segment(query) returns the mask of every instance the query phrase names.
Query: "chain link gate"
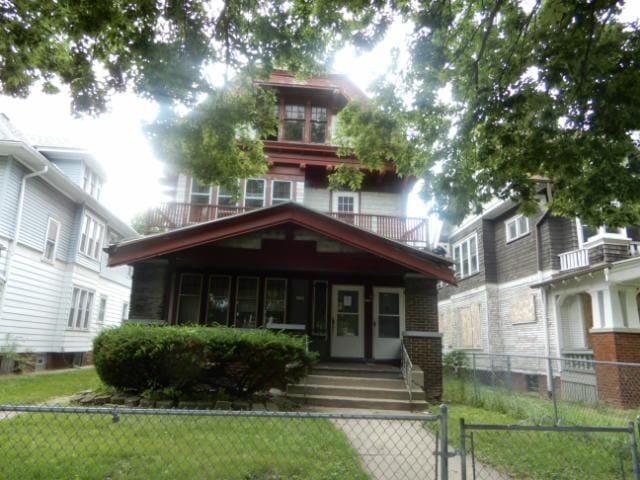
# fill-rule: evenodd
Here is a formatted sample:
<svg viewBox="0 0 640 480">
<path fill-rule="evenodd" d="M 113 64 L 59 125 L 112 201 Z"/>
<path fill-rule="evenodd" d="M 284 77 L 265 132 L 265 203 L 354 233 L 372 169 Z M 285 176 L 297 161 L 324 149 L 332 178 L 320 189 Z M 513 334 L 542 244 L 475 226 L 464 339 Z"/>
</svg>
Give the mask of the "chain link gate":
<svg viewBox="0 0 640 480">
<path fill-rule="evenodd" d="M 629 479 L 640 480 L 640 467 L 635 427 L 633 421 L 626 427 L 566 426 L 502 425 L 468 424 L 461 418 L 460 432 L 461 480 L 499 480 L 523 477 L 534 479 L 545 478 L 576 480 Z M 568 449 L 572 449 L 571 458 L 580 458 L 582 462 L 567 462 Z M 489 466 L 497 464 L 508 469 L 509 475 Z"/>
</svg>

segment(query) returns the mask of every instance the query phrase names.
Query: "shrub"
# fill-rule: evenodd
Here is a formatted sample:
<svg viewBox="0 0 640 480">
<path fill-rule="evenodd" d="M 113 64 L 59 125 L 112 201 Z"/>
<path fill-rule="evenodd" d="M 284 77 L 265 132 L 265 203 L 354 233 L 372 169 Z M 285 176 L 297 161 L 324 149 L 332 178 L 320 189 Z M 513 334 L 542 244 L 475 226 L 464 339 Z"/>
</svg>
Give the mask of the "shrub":
<svg viewBox="0 0 640 480">
<path fill-rule="evenodd" d="M 286 384 L 298 381 L 316 360 L 317 354 L 307 352 L 305 338 L 263 330 L 247 331 L 224 327 L 163 327 L 143 325 L 127 325 L 104 331 L 94 339 L 94 362 L 98 373 L 103 382 L 118 389 L 140 392 L 151 389 L 158 390 L 171 390 L 188 394 L 196 391 L 223 389 L 235 398 L 247 398 L 256 393 L 276 387 L 283 388 Z"/>
</svg>

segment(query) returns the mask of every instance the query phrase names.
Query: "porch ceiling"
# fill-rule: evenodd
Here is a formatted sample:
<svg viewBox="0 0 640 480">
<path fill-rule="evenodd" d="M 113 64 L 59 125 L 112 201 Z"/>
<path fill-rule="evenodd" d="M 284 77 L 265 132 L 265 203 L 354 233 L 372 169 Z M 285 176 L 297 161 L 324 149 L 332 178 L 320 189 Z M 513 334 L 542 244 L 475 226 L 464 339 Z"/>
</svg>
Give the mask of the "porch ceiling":
<svg viewBox="0 0 640 480">
<path fill-rule="evenodd" d="M 277 226 L 290 224 L 305 228 L 407 269 L 455 285 L 454 274 L 450 267 L 452 263 L 440 256 L 427 251 L 417 249 L 385 238 L 305 207 L 295 203 L 286 203 L 238 215 L 175 230 L 169 232 L 111 245 L 108 249 L 110 266 L 130 264 L 210 244 L 214 242 L 263 230 Z"/>
</svg>

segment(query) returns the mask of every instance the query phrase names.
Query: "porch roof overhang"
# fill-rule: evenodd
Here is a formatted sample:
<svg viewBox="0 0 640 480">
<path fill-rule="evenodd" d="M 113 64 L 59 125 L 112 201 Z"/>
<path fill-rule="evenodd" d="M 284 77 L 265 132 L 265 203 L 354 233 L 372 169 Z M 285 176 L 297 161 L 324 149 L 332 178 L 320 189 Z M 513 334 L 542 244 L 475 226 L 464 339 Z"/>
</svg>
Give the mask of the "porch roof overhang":
<svg viewBox="0 0 640 480">
<path fill-rule="evenodd" d="M 303 206 L 297 203 L 289 202 L 278 205 L 178 229 L 172 231 L 110 245 L 107 249 L 109 256 L 109 266 L 132 264 L 222 240 L 286 224 L 299 226 L 404 267 L 412 271 L 452 284 L 456 284 L 450 261 L 434 253 L 414 248 L 378 235 Z"/>
</svg>

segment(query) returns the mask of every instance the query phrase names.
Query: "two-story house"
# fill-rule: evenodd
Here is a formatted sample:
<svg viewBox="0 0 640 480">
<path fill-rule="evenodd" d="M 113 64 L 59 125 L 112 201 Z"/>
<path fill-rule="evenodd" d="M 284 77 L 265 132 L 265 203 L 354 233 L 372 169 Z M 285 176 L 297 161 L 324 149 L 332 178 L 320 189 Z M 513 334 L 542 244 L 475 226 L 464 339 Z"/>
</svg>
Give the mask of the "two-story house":
<svg viewBox="0 0 640 480">
<path fill-rule="evenodd" d="M 284 72 L 277 72 L 256 87 L 274 89 L 278 98 L 279 137 L 264 142 L 270 170 L 263 178 L 242 179 L 240 199 L 216 185 L 202 185 L 183 173 L 170 178 L 173 201 L 150 211 L 146 223 L 151 229 L 165 232 L 110 246 L 110 265 L 132 265 L 134 269 L 130 318 L 174 324 L 215 324 L 247 328 L 265 328 L 308 333 L 311 347 L 325 359 L 398 362 L 404 348 L 415 364 L 423 367 L 427 394 L 434 399 L 441 395 L 441 340 L 437 328 L 437 281 L 454 282 L 450 262 L 428 250 L 427 220 L 406 217 L 407 194 L 416 180 L 398 177 L 391 161 L 383 173 L 367 172 L 361 191 L 330 191 L 327 177 L 339 164 L 347 163 L 363 169 L 357 158 L 339 158 L 331 140 L 337 114 L 350 99 L 363 94 L 342 75 L 329 75 L 301 81 Z"/>
<path fill-rule="evenodd" d="M 443 286 L 440 290 L 439 301 L 440 330 L 444 333 L 444 350 L 457 349 L 486 353 L 538 357 L 561 357 L 568 360 L 553 362 L 555 376 L 564 398 L 584 400 L 602 399 L 621 405 L 637 404 L 640 397 L 640 382 L 625 382 L 620 369 L 599 367 L 581 360 L 640 362 L 640 323 L 638 311 L 638 294 L 640 287 L 640 263 L 637 228 L 612 229 L 607 227 L 594 228 L 581 224 L 580 220 L 556 217 L 543 207 L 552 191 L 540 186 L 540 213 L 532 217 L 522 216 L 512 202 L 495 200 L 486 205 L 481 214 L 470 216 L 452 230 L 444 242 L 455 265 L 458 287 Z M 547 362 L 513 357 L 511 369 L 522 376 L 516 382 L 524 388 L 545 391 L 550 388 Z M 497 356 L 493 361 L 505 367 Z"/>
<path fill-rule="evenodd" d="M 105 178 L 104 171 L 90 153 L 81 149 L 49 145 L 32 140 L 17 130 L 4 115 L 0 115 L 0 343 L 6 347 L 36 354 L 36 368 L 55 368 L 89 361 L 85 354 L 91 350 L 93 337 L 103 328 L 118 324 L 128 315 L 131 277 L 128 267 L 107 268 L 107 255 L 102 249 L 109 243 L 138 236 L 134 230 L 111 213 L 99 200 Z"/>
</svg>

